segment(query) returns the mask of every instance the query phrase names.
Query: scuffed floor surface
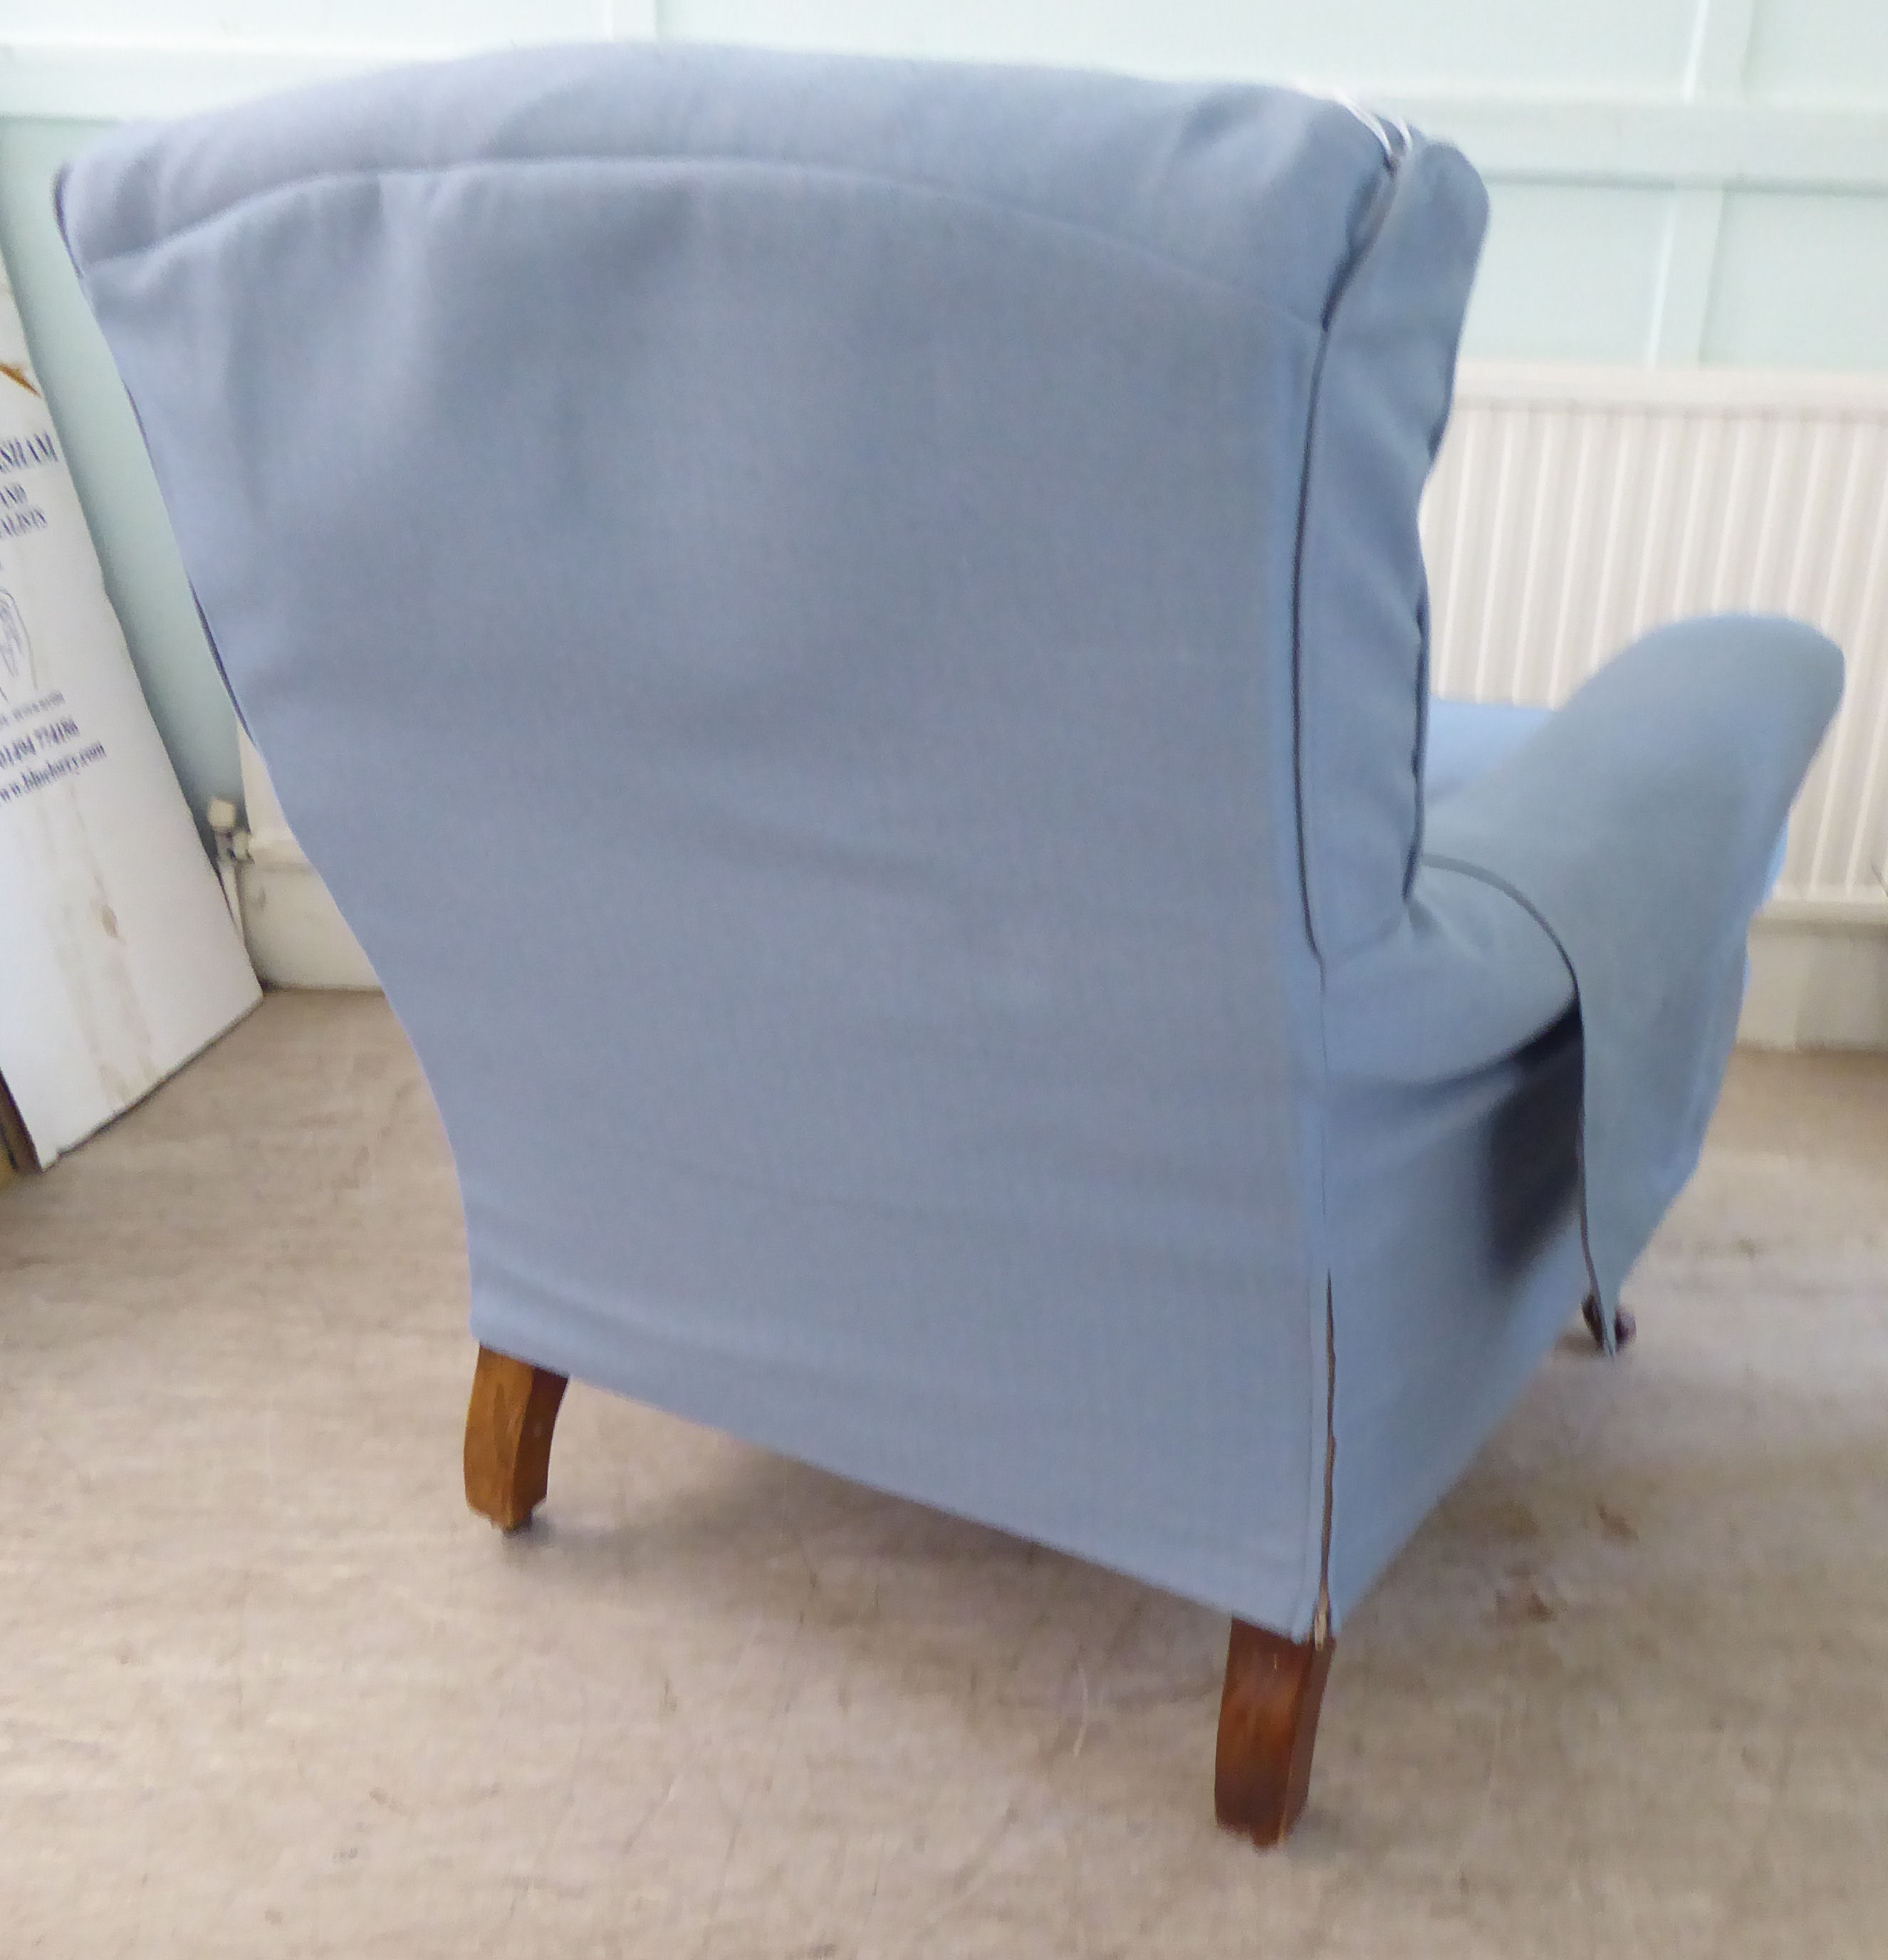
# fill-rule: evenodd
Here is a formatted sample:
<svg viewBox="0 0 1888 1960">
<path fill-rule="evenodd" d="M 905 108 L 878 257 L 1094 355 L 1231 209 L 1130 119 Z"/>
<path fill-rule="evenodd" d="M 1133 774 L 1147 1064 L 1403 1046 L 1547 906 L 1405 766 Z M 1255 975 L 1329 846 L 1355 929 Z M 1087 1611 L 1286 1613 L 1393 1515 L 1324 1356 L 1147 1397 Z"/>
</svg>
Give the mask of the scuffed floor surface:
<svg viewBox="0 0 1888 1960">
<path fill-rule="evenodd" d="M 0 1192 L 0 1954 L 68 1956 L 770 1956 L 1294 1955 L 1393 1960 L 1888 1954 L 1888 1058 L 1740 1057 L 1702 1172 L 1635 1280 L 1641 1341 L 1613 1367 L 1571 1338 L 1345 1634 L 1331 1679 L 1310 1812 L 1288 1852 L 1262 1857 L 1211 1827 L 1209 1776 L 1224 1622 L 1141 1586 L 814 1473 L 578 1386 L 567 1400 L 540 1527 L 508 1542 L 464 1511 L 457 1478 L 469 1348 L 459 1220 L 447 1158 L 417 1069 L 377 999 L 282 995 L 142 1109 L 49 1175 Z"/>
</svg>

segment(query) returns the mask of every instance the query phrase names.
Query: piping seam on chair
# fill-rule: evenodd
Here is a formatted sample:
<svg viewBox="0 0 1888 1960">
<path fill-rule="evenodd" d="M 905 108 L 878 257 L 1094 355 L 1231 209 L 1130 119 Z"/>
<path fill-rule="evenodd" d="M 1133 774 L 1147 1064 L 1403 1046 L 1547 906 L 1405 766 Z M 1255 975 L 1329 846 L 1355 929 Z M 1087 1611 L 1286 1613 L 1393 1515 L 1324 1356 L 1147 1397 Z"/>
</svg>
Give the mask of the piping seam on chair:
<svg viewBox="0 0 1888 1960">
<path fill-rule="evenodd" d="M 1310 383 L 1293 568 L 1292 619 L 1292 667 L 1294 688 L 1294 789 L 1297 813 L 1301 892 L 1307 934 L 1322 969 L 1325 960 L 1316 924 L 1305 783 L 1306 689 L 1304 670 L 1304 566 L 1307 540 L 1317 425 L 1331 345 L 1344 299 L 1380 237 L 1404 180 L 1402 168 L 1413 153 L 1390 157 L 1360 237 L 1332 286 L 1322 320 L 1320 337 Z"/>
<path fill-rule="evenodd" d="M 1326 1421 L 1323 1506 L 1319 1591 L 1313 1620 L 1313 1646 L 1321 1648 L 1332 1638 L 1329 1579 L 1334 1512 L 1336 1438 L 1335 1414 L 1336 1360 L 1333 1286 L 1327 1273 L 1326 1311 Z"/>
<path fill-rule="evenodd" d="M 1581 1121 L 1576 1135 L 1577 1182 L 1582 1254 L 1590 1288 L 1600 1304 L 1604 1335 L 1603 1350 L 1609 1355 L 1617 1352 L 1616 1308 L 1600 1286 L 1591 1252 L 1586 1158 L 1586 1052 L 1582 1020 Z M 1503 893 L 1527 913 L 1549 936 L 1566 967 L 1574 989 L 1574 1012 L 1581 1013 L 1579 976 L 1562 940 L 1551 923 L 1525 894 L 1498 874 L 1471 861 L 1445 854 L 1425 851 L 1421 861 L 1436 868 L 1473 878 Z"/>
<path fill-rule="evenodd" d="M 211 211 L 84 262 L 83 276 L 189 239 L 228 220 L 300 194 L 412 179 L 442 180 L 463 174 L 558 168 L 587 164 L 631 172 L 689 169 L 734 175 L 826 179 L 861 187 L 929 198 L 1038 229 L 1068 234 L 1234 298 L 1266 315 L 1309 332 L 1319 332 L 1369 237 L 1356 248 L 1326 298 L 1323 321 L 1307 317 L 1224 274 L 1180 258 L 1122 232 L 1008 200 L 884 171 L 792 160 L 681 151 L 612 156 L 578 153 L 526 158 L 499 157 L 313 172 L 237 196 Z M 56 192 L 56 209 L 63 232 L 63 192 L 66 172 L 62 170 Z"/>
<path fill-rule="evenodd" d="M 1306 708 L 1304 619 L 1304 571 L 1318 418 L 1333 327 L 1345 294 L 1380 234 L 1402 180 L 1402 170 L 1411 152 L 1386 152 L 1385 177 L 1376 192 L 1361 234 L 1334 283 L 1326 304 L 1309 383 L 1292 570 L 1291 656 L 1293 780 L 1302 915 L 1319 976 L 1317 1061 L 1320 1068 L 1318 1159 L 1319 1242 L 1326 1264 L 1324 1416 L 1318 1582 L 1312 1610 L 1313 1644 L 1322 1646 L 1330 1637 L 1329 1568 L 1334 1531 L 1336 1330 L 1328 1179 L 1329 1141 L 1323 1118 L 1330 1075 L 1326 1010 L 1326 964 L 1315 923 L 1305 784 Z M 1317 1468 L 1317 1431 L 1313 1418 L 1311 1469 Z"/>
</svg>

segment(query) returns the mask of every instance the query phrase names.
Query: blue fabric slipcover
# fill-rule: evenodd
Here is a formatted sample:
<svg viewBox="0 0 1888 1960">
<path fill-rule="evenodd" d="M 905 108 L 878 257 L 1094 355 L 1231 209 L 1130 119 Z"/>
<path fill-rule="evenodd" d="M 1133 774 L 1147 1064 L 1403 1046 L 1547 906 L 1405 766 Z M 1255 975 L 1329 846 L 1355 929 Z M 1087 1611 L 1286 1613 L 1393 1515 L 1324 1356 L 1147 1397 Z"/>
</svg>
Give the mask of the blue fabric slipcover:
<svg viewBox="0 0 1888 1960">
<path fill-rule="evenodd" d="M 1431 806 L 1477 778 L 1520 747 L 1549 718 L 1550 711 L 1541 708 L 1498 703 L 1470 702 L 1437 698 L 1430 702 L 1423 772 L 1425 804 Z"/>
<path fill-rule="evenodd" d="M 1458 332 L 1485 219 L 1482 185 L 1454 150 L 1288 91 L 715 52 L 585 49 L 514 54 L 342 84 L 105 142 L 63 180 L 65 235 L 142 421 L 206 622 L 296 829 L 371 955 L 425 1066 L 457 1159 L 471 1251 L 473 1329 L 487 1344 L 1112 1565 L 1294 1636 L 1348 1609 L 1484 1439 L 1592 1281 L 1609 1301 L 1693 1163 L 1731 1038 L 1747 926 L 1775 836 L 1839 692 L 1835 651 L 1788 622 L 1719 619 L 1654 632 L 1488 767 L 1465 767 L 1425 819 L 1427 609 L 1416 501 L 1447 415 Z"/>
</svg>

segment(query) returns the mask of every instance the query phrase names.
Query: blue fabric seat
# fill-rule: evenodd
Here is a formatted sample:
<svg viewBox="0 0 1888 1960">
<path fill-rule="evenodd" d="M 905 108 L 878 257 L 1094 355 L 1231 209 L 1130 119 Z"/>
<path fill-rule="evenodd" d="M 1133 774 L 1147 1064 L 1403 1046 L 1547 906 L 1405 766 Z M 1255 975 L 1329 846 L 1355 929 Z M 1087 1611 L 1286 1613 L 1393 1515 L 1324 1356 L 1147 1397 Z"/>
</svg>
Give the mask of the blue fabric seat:
<svg viewBox="0 0 1888 1960">
<path fill-rule="evenodd" d="M 1429 705 L 1424 778 L 1425 798 L 1431 805 L 1450 796 L 1508 759 L 1550 719 L 1552 710 L 1523 704 L 1469 702 L 1434 697 Z M 1769 863 L 1763 889 L 1766 897 L 1780 881 L 1786 865 L 1788 827 L 1778 834 Z"/>
<path fill-rule="evenodd" d="M 1487 204 L 1476 172 L 1449 146 L 1291 91 L 683 49 L 522 52 L 355 81 L 108 140 L 71 167 L 59 193 L 68 244 L 141 418 L 208 628 L 296 829 L 375 965 L 425 1065 L 456 1156 L 470 1239 L 473 1330 L 498 1354 L 647 1399 L 852 1476 L 1100 1561 L 1318 1652 L 1495 1426 L 1585 1293 L 1607 1307 L 1695 1161 L 1734 1034 L 1748 928 L 1780 827 L 1839 692 L 1840 656 L 1807 626 L 1745 616 L 1689 622 L 1646 636 L 1544 719 L 1437 708 L 1425 735 L 1428 611 L 1416 506 L 1443 428 Z"/>
<path fill-rule="evenodd" d="M 1473 703 L 1436 697 L 1429 706 L 1424 779 L 1426 800 L 1433 804 L 1470 783 L 1508 758 L 1546 722 L 1552 711 L 1535 707 L 1503 703 Z"/>
</svg>

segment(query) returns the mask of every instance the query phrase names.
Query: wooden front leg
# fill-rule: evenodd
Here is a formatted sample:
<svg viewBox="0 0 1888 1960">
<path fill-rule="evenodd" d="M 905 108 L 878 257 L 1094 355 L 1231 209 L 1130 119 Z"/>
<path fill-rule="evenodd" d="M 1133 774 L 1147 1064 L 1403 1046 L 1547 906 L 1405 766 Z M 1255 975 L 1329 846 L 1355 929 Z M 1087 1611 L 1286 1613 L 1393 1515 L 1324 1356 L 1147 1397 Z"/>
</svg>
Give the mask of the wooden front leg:
<svg viewBox="0 0 1888 1960">
<path fill-rule="evenodd" d="M 525 1526 L 547 1490 L 549 1460 L 557 1414 L 568 1378 L 480 1346 L 468 1410 L 464 1449 L 466 1497 L 470 1507 L 508 1532 Z"/>
<path fill-rule="evenodd" d="M 1216 1816 L 1221 1827 L 1249 1836 L 1262 1848 L 1280 1844 L 1297 1820 L 1307 1800 L 1318 1718 L 1335 1644 L 1331 1640 L 1299 1644 L 1235 1618 L 1232 1622 L 1218 1731 L 1215 1791 Z"/>
</svg>

